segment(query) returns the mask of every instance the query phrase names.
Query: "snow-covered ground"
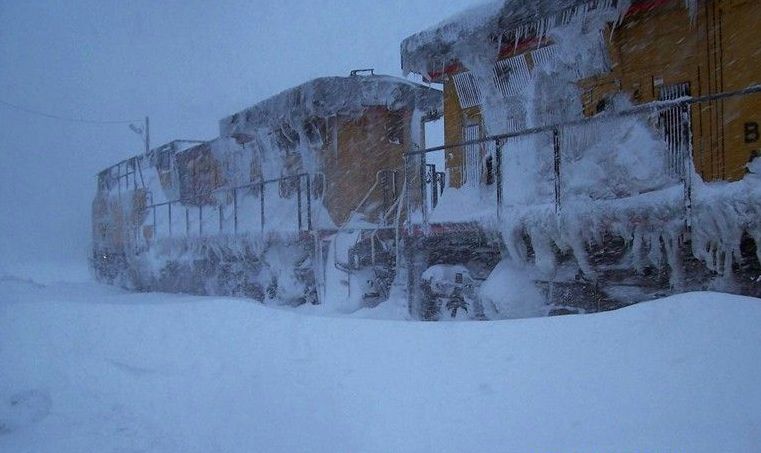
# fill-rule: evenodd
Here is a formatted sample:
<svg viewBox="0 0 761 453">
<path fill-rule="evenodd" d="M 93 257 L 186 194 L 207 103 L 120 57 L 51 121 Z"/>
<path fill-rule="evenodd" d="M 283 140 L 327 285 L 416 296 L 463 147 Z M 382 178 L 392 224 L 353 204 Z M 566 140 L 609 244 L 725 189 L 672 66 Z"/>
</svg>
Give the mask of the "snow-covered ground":
<svg viewBox="0 0 761 453">
<path fill-rule="evenodd" d="M 130 294 L 114 288 L 88 283 L 57 283 L 45 285 L 8 277 L 0 279 L 0 452 L 78 452 L 427 451 L 757 451 L 761 442 L 761 300 L 710 293 L 686 294 L 603 314 L 481 323 L 425 323 L 318 317 L 265 307 L 245 300 L 158 294 Z"/>
</svg>

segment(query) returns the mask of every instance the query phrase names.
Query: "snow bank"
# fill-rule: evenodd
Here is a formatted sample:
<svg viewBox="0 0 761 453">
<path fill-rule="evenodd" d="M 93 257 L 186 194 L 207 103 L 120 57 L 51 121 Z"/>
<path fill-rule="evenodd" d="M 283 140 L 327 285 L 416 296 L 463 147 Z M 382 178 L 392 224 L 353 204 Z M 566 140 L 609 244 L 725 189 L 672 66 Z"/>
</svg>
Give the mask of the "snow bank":
<svg viewBox="0 0 761 453">
<path fill-rule="evenodd" d="M 0 451 L 26 452 L 139 451 L 155 452 L 342 451 L 754 451 L 761 440 L 761 390 L 756 379 L 761 373 L 761 300 L 711 293 L 692 293 L 601 314 L 486 323 L 414 323 L 308 317 L 239 300 L 155 294 L 130 294 L 105 286 L 65 284 L 44 286 L 16 280 L 2 280 L 0 292 Z"/>
<path fill-rule="evenodd" d="M 508 260 L 503 260 L 494 268 L 487 279 L 479 288 L 479 294 L 484 313 L 488 319 L 506 319 L 527 318 L 545 316 L 549 313 L 545 297 L 539 292 L 530 275 L 525 268 L 519 267 Z"/>
</svg>

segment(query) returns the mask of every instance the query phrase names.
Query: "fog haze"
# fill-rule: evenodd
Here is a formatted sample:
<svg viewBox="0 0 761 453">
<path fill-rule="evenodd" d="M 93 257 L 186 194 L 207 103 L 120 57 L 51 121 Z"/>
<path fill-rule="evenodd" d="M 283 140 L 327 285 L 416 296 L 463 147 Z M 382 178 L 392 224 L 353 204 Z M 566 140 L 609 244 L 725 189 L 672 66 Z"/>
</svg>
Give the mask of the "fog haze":
<svg viewBox="0 0 761 453">
<path fill-rule="evenodd" d="M 295 0 L 291 1 L 228 1 L 104 2 L 100 1 L 48 2 L 0 1 L 0 101 L 63 117 L 103 121 L 151 118 L 151 141 L 154 146 L 177 138 L 208 139 L 217 135 L 217 120 L 285 89 L 315 77 L 347 74 L 351 69 L 371 67 L 380 73 L 400 75 L 399 44 L 404 38 L 480 1 L 389 0 L 317 1 Z M 90 203 L 95 191 L 95 174 L 101 169 L 142 150 L 141 139 L 124 124 L 91 124 L 50 119 L 0 104 L 0 274 L 24 274 L 40 278 L 57 278 L 46 274 L 51 269 L 84 275 L 90 235 Z"/>
</svg>

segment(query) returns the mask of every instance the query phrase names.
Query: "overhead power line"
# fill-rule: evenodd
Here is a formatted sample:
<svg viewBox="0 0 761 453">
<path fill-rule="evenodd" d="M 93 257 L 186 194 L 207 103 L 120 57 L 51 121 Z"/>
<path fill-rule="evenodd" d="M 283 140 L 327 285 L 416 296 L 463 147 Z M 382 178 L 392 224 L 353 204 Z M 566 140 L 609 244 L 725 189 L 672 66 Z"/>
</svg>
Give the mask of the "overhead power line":
<svg viewBox="0 0 761 453">
<path fill-rule="evenodd" d="M 0 99 L 0 104 L 29 114 L 36 115 L 52 119 L 69 122 L 92 124 L 125 124 L 137 122 L 141 122 L 143 120 L 93 120 L 89 119 L 65 117 L 35 110 L 4 101 L 5 100 Z"/>
</svg>

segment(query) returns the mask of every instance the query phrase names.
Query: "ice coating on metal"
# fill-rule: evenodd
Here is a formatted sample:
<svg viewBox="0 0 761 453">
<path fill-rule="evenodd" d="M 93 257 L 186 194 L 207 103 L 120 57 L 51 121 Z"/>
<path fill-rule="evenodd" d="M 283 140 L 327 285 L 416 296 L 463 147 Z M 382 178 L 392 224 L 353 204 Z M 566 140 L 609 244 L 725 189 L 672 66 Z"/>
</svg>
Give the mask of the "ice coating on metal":
<svg viewBox="0 0 761 453">
<path fill-rule="evenodd" d="M 409 109 L 422 111 L 435 118 L 442 114 L 442 100 L 440 91 L 396 77 L 383 75 L 356 75 L 347 77 L 328 77 L 316 79 L 282 92 L 251 107 L 220 120 L 220 136 L 227 136 L 250 132 L 261 128 L 278 129 L 284 124 L 289 124 L 296 129 L 306 121 L 316 118 L 328 118 L 334 116 L 359 117 L 368 107 L 381 106 L 393 110 Z"/>
<path fill-rule="evenodd" d="M 504 46 L 534 37 L 543 37 L 548 30 L 568 23 L 578 17 L 585 17 L 591 13 L 598 15 L 602 13 L 609 15 L 612 22 L 617 22 L 627 13 L 632 0 L 540 0 L 529 2 L 521 0 L 500 0 L 490 2 L 467 10 L 437 25 L 406 38 L 401 45 L 402 70 L 405 74 L 414 73 L 421 74 L 425 77 L 432 73 L 440 72 L 448 66 L 460 62 L 463 56 L 472 55 L 476 49 L 480 55 L 491 57 L 494 63 L 500 51 Z"/>
</svg>

